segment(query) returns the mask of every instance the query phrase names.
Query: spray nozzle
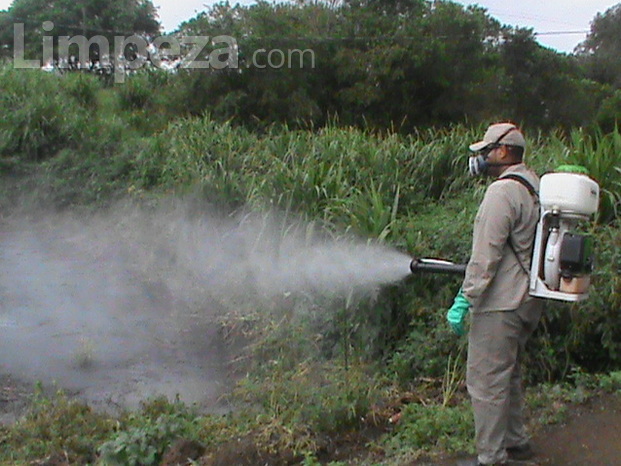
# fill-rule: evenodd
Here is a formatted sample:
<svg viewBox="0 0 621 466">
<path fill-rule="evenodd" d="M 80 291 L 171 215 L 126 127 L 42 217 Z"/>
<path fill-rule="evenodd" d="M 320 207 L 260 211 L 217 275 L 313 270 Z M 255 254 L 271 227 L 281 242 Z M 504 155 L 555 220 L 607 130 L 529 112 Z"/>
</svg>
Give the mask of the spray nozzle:
<svg viewBox="0 0 621 466">
<path fill-rule="evenodd" d="M 465 274 L 466 266 L 465 264 L 456 264 L 452 262 L 440 259 L 420 258 L 413 258 L 410 264 L 410 270 L 414 273 L 443 273 L 458 274 L 462 275 Z"/>
</svg>

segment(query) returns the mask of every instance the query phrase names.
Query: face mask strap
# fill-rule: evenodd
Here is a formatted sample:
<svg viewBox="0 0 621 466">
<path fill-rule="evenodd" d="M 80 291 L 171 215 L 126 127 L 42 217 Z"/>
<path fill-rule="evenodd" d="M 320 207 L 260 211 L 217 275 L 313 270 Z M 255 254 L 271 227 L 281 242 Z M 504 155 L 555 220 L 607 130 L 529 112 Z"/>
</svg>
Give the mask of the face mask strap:
<svg viewBox="0 0 621 466">
<path fill-rule="evenodd" d="M 517 130 L 517 128 L 516 126 L 512 126 L 512 127 L 508 129 L 498 137 L 496 141 L 492 144 L 489 146 L 496 146 L 503 145 L 499 142 L 503 139 L 510 133 L 515 130 Z"/>
<path fill-rule="evenodd" d="M 490 152 L 495 149 L 503 145 L 500 141 L 505 138 L 508 134 L 517 129 L 517 127 L 513 126 L 507 130 L 498 137 L 495 142 L 491 143 L 484 148 L 477 152 L 482 156 L 485 158 L 488 157 Z"/>
</svg>

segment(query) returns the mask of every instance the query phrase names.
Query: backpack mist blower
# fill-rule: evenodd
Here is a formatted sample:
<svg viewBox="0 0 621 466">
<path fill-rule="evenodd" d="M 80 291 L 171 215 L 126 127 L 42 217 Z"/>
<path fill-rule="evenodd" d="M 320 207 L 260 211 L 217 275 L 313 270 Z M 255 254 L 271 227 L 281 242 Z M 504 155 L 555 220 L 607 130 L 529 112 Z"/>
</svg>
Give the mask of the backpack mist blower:
<svg viewBox="0 0 621 466">
<path fill-rule="evenodd" d="M 536 231 L 530 279 L 530 294 L 537 297 L 567 301 L 580 301 L 587 298 L 593 264 L 593 238 L 577 231 L 581 224 L 585 224 L 598 209 L 599 199 L 599 185 L 585 174 L 583 167 L 565 166 L 560 168 L 554 173 L 546 174 L 541 178 L 540 193 L 540 217 Z"/>
<path fill-rule="evenodd" d="M 562 166 L 552 173 L 541 176 L 539 193 L 540 215 L 535 234 L 529 279 L 529 294 L 541 298 L 573 302 L 581 301 L 588 298 L 591 272 L 593 267 L 593 240 L 591 236 L 578 231 L 581 226 L 587 223 L 598 210 L 599 198 L 599 185 L 587 175 L 584 167 L 572 166 Z M 415 259 L 411 261 L 410 268 L 413 273 L 442 273 L 465 274 L 466 265 L 435 259 Z M 528 190 L 537 196 L 532 187 Z M 523 184 L 529 182 L 517 180 Z"/>
</svg>

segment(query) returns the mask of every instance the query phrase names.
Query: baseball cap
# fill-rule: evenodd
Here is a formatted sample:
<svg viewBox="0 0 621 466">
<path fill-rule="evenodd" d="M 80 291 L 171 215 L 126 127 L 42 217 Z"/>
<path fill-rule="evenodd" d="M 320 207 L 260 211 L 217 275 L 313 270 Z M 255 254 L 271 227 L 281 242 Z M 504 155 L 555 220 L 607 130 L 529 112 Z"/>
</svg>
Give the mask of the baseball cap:
<svg viewBox="0 0 621 466">
<path fill-rule="evenodd" d="M 526 141 L 521 131 L 513 123 L 499 123 L 489 126 L 482 141 L 477 142 L 469 146 L 470 151 L 477 152 L 489 146 L 489 145 L 498 144 L 514 146 L 525 148 L 526 146 Z"/>
</svg>

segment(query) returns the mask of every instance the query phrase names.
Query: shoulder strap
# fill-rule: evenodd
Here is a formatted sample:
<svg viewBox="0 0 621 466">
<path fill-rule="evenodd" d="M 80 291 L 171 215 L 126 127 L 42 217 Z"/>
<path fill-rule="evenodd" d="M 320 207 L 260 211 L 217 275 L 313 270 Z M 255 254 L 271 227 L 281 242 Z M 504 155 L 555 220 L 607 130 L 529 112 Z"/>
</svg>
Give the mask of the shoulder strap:
<svg viewBox="0 0 621 466">
<path fill-rule="evenodd" d="M 511 173 L 500 177 L 499 180 L 513 180 L 518 182 L 524 186 L 529 192 L 532 196 L 538 199 L 539 197 L 537 192 L 533 186 L 522 176 L 518 175 L 514 173 Z"/>
<path fill-rule="evenodd" d="M 523 177 L 514 173 L 510 173 L 499 178 L 501 180 L 513 180 L 518 182 L 524 186 L 535 199 L 538 204 L 539 196 L 537 192 L 533 186 Z M 507 240 L 508 245 L 512 251 L 516 258 L 520 266 L 527 276 L 530 275 L 528 271 L 520 259 L 509 236 Z"/>
</svg>

